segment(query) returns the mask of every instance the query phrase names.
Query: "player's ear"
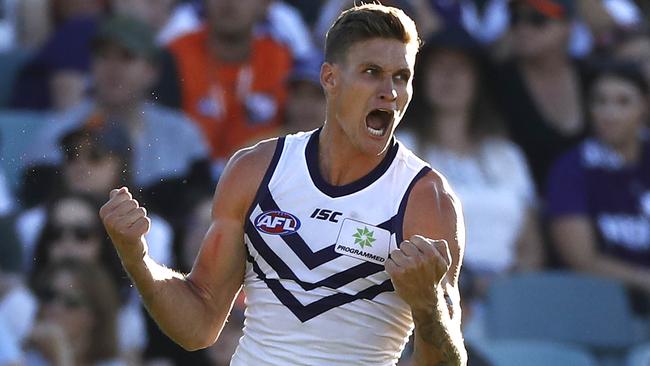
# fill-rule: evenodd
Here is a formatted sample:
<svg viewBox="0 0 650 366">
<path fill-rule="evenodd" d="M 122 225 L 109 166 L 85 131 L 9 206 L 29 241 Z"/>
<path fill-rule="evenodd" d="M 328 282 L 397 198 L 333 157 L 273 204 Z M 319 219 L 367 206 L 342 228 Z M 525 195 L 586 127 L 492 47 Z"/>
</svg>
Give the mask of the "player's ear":
<svg viewBox="0 0 650 366">
<path fill-rule="evenodd" d="M 324 62 L 321 67 L 320 76 L 320 81 L 323 88 L 327 94 L 331 94 L 331 93 L 337 84 L 337 71 L 336 66 L 328 62 Z"/>
</svg>

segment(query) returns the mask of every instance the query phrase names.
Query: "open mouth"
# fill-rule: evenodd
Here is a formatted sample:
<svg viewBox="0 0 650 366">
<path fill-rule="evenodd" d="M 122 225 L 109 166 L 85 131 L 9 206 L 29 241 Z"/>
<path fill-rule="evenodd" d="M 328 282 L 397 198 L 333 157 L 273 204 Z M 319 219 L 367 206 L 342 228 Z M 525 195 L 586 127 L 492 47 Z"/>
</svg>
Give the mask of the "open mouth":
<svg viewBox="0 0 650 366">
<path fill-rule="evenodd" d="M 386 109 L 375 109 L 370 112 L 366 117 L 366 126 L 368 131 L 372 136 L 381 137 L 385 135 L 393 119 L 394 115 L 394 111 Z"/>
</svg>

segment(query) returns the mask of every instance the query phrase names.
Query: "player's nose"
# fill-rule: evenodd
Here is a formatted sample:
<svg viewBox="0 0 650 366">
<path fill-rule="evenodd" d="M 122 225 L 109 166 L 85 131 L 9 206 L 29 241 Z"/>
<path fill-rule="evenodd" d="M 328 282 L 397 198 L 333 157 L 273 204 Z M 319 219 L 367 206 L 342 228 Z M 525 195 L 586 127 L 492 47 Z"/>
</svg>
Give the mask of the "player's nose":
<svg viewBox="0 0 650 366">
<path fill-rule="evenodd" d="M 379 89 L 378 93 L 378 97 L 382 100 L 387 101 L 395 101 L 397 98 L 397 91 L 393 82 L 392 78 L 385 78 L 382 82 Z"/>
</svg>

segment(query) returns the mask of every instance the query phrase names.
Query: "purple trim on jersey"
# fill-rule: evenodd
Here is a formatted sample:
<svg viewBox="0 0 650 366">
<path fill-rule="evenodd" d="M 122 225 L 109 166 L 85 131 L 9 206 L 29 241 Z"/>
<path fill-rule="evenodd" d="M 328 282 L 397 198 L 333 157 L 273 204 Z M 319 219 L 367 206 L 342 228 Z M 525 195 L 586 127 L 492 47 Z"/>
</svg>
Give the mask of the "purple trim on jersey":
<svg viewBox="0 0 650 366">
<path fill-rule="evenodd" d="M 282 154 L 283 149 L 285 141 L 285 137 L 278 138 L 272 159 L 259 186 L 254 199 L 249 208 L 247 213 L 246 218 L 249 218 L 257 204 L 265 193 L 265 187 L 268 191 L 268 185 L 271 179 L 279 161 Z"/>
<path fill-rule="evenodd" d="M 391 281 L 387 280 L 380 284 L 371 286 L 355 295 L 340 293 L 324 297 L 318 300 L 306 305 L 301 304 L 299 300 L 276 279 L 268 279 L 254 259 L 249 253 L 247 260 L 253 265 L 253 270 L 258 276 L 269 288 L 279 300 L 284 305 L 303 323 L 327 311 L 359 299 L 366 299 L 370 300 L 382 293 L 394 290 Z"/>
<path fill-rule="evenodd" d="M 301 260 L 310 270 L 339 257 L 341 254 L 335 252 L 335 245 L 328 246 L 314 253 L 298 233 L 295 232 L 291 234 L 282 236 L 283 240 L 288 246 Z M 273 198 L 267 186 L 261 187 L 262 194 L 260 198 L 259 205 L 263 212 L 281 210 Z"/>
<path fill-rule="evenodd" d="M 323 178 L 320 172 L 318 158 L 319 137 L 321 129 L 314 131 L 310 137 L 305 150 L 305 156 L 309 174 L 314 184 L 320 191 L 328 196 L 333 198 L 345 196 L 359 191 L 369 186 L 382 176 L 389 168 L 396 156 L 400 145 L 392 138 L 388 152 L 380 164 L 366 175 L 358 180 L 345 185 L 338 186 L 332 185 Z"/>
<path fill-rule="evenodd" d="M 270 265 L 280 278 L 294 281 L 301 286 L 304 290 L 308 291 L 318 287 L 327 287 L 335 289 L 361 278 L 380 272 L 384 270 L 384 266 L 369 262 L 364 262 L 340 272 L 334 274 L 322 280 L 315 283 L 311 283 L 300 280 L 296 274 L 291 269 L 270 247 L 264 240 L 252 223 L 248 221 L 245 226 L 245 230 L 253 246 L 262 258 Z"/>
</svg>

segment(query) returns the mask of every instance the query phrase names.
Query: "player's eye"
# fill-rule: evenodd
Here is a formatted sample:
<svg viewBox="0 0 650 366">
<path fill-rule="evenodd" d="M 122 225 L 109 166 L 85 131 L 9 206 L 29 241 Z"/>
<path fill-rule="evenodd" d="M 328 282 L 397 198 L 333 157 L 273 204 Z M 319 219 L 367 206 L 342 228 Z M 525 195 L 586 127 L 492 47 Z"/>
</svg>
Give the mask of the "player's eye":
<svg viewBox="0 0 650 366">
<path fill-rule="evenodd" d="M 409 76 L 411 76 L 407 73 L 399 73 L 394 76 L 394 78 L 395 80 L 401 82 L 406 82 L 409 80 Z"/>
<path fill-rule="evenodd" d="M 373 67 L 369 67 L 369 68 L 364 69 L 364 73 L 373 76 L 375 76 L 379 74 L 379 70 Z"/>
</svg>

